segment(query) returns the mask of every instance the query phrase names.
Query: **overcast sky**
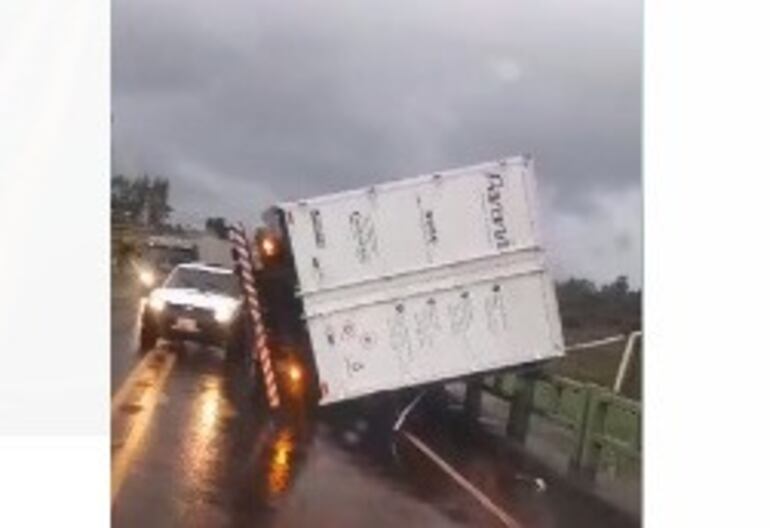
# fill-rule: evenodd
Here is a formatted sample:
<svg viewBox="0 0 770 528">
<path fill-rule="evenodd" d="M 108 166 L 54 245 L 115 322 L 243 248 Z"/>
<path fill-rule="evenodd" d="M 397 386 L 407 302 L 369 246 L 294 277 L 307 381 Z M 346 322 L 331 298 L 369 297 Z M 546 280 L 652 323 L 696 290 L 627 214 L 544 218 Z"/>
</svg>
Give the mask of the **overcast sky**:
<svg viewBox="0 0 770 528">
<path fill-rule="evenodd" d="M 169 177 L 176 221 L 198 222 L 216 214 L 254 224 L 266 204 L 530 152 L 535 156 L 548 249 L 558 276 L 579 275 L 603 282 L 625 273 L 637 287 L 641 280 L 641 83 L 642 13 L 639 0 L 550 0 L 397 1 L 113 0 L 113 169 L 131 175 L 147 172 Z"/>
</svg>

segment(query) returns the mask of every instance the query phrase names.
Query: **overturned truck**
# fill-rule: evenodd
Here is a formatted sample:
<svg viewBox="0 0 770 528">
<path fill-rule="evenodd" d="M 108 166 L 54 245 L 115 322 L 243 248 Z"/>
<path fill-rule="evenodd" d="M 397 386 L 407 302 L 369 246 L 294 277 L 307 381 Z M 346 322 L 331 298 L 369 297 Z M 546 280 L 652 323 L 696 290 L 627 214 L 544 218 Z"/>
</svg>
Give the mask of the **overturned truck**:
<svg viewBox="0 0 770 528">
<path fill-rule="evenodd" d="M 531 157 L 524 156 L 379 184 L 370 187 L 277 204 L 264 213 L 265 224 L 254 236 L 256 282 L 268 353 L 254 352 L 254 362 L 270 361 L 284 402 L 298 399 L 324 405 L 378 393 L 443 382 L 558 357 L 565 352 L 555 293 L 536 223 L 536 188 Z"/>
</svg>

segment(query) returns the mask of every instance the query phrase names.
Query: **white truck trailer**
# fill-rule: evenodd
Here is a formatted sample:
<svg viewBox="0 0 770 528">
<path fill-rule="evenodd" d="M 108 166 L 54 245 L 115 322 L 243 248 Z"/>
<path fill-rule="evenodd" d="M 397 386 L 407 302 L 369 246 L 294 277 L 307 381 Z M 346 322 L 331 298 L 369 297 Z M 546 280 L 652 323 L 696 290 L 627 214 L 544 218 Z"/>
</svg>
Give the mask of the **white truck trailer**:
<svg viewBox="0 0 770 528">
<path fill-rule="evenodd" d="M 279 275 L 269 273 L 273 262 L 292 283 L 284 292 L 296 292 L 298 315 L 275 310 L 274 324 L 280 327 L 280 319 L 296 317 L 301 321 L 308 350 L 303 360 L 317 388 L 317 401 L 322 405 L 376 393 L 444 381 L 558 357 L 565 353 L 556 298 L 537 227 L 536 187 L 531 157 L 516 158 L 434 173 L 359 189 L 278 204 L 265 214 L 268 227 L 257 246 L 264 247 L 262 289 L 266 292 Z M 268 313 L 277 302 L 268 295 L 262 303 Z"/>
</svg>

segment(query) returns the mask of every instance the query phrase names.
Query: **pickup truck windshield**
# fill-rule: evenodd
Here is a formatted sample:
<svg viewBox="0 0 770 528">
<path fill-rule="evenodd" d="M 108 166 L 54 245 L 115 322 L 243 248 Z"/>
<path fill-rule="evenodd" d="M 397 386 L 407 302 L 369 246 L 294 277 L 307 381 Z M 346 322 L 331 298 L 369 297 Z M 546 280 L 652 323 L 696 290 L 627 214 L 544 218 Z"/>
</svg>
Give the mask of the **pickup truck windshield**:
<svg viewBox="0 0 770 528">
<path fill-rule="evenodd" d="M 197 260 L 197 251 L 193 248 L 161 246 L 150 246 L 146 248 L 144 253 L 146 260 L 156 265 L 169 264 L 173 266 L 183 263 Z"/>
<path fill-rule="evenodd" d="M 234 297 L 239 296 L 239 289 L 235 277 L 232 273 L 226 273 L 214 272 L 198 269 L 181 267 L 174 270 L 167 281 L 164 287 L 173 288 L 191 288 L 206 292 L 225 294 Z"/>
</svg>

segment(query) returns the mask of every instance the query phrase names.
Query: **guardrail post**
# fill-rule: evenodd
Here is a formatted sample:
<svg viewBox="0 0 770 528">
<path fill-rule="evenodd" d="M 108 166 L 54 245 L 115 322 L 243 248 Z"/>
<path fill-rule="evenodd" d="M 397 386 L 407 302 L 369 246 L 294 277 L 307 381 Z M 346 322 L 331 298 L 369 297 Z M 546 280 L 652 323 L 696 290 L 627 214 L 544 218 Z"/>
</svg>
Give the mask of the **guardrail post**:
<svg viewBox="0 0 770 528">
<path fill-rule="evenodd" d="M 493 378 L 493 388 L 498 392 L 502 390 L 503 382 L 503 376 L 500 374 L 495 374 Z"/>
<path fill-rule="evenodd" d="M 635 331 L 630 334 L 620 361 L 613 386 L 613 392 L 620 393 L 626 377 L 631 358 L 636 348 L 635 346 L 636 342 L 640 339 L 642 334 L 641 331 Z"/>
<path fill-rule="evenodd" d="M 508 420 L 506 426 L 506 434 L 519 443 L 524 444 L 527 436 L 534 397 L 534 388 L 538 373 L 533 372 L 519 374 L 516 376 L 513 393 L 510 402 Z"/>
<path fill-rule="evenodd" d="M 608 407 L 608 403 L 602 394 L 605 389 L 595 385 L 588 385 L 587 409 L 585 415 L 584 424 L 581 429 L 578 446 L 576 469 L 581 478 L 590 482 L 594 482 L 596 477 L 600 460 L 602 446 L 595 438 L 604 430 L 604 425 Z"/>
<path fill-rule="evenodd" d="M 477 419 L 480 413 L 483 385 L 483 379 L 476 378 L 472 378 L 466 382 L 466 390 L 463 404 L 464 408 L 464 412 L 467 418 L 473 421 Z"/>
<path fill-rule="evenodd" d="M 591 432 L 590 427 L 591 422 L 589 418 L 595 397 L 596 386 L 592 384 L 585 384 L 583 388 L 584 393 L 583 402 L 577 422 L 575 424 L 574 435 L 574 446 L 569 461 L 569 472 L 577 475 L 582 475 L 584 446 L 590 441 Z"/>
</svg>

